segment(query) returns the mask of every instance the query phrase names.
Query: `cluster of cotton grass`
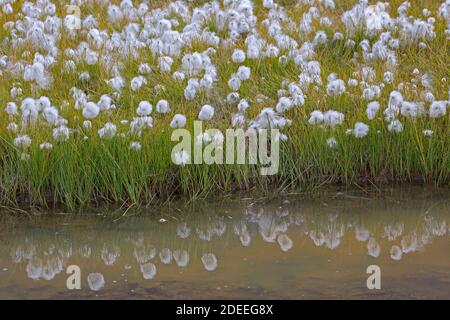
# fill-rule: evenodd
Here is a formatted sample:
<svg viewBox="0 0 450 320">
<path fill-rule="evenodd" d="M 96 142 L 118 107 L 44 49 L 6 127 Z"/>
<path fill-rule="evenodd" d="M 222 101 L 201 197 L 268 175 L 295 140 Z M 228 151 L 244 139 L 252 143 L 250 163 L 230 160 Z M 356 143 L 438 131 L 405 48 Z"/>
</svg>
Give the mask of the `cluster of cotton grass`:
<svg viewBox="0 0 450 320">
<path fill-rule="evenodd" d="M 9 136 L 24 161 L 32 157 L 32 145 L 38 145 L 41 152 L 50 152 L 55 148 L 67 148 L 93 139 L 99 143 L 121 139 L 128 141 L 129 152 L 139 152 L 148 140 L 163 131 L 187 127 L 197 119 L 212 127 L 236 127 L 260 129 L 276 128 L 281 130 L 280 139 L 287 142 L 291 137 L 289 127 L 306 125 L 308 129 L 316 127 L 328 134 L 323 138 L 332 150 L 339 147 L 338 132 L 344 131 L 349 139 L 364 139 L 369 135 L 382 134 L 385 127 L 390 135 L 401 134 L 405 127 L 421 124 L 421 135 L 433 138 L 436 128 L 440 131 L 439 139 L 448 139 L 448 119 L 449 95 L 447 78 L 438 77 L 443 70 L 423 69 L 421 65 L 401 65 L 404 50 L 416 52 L 429 48 L 436 39 L 450 39 L 450 4 L 448 0 L 432 8 L 412 8 L 407 0 L 396 7 L 386 1 L 369 4 L 367 0 L 361 0 L 340 15 L 336 15 L 338 4 L 331 0 L 302 0 L 286 9 L 275 1 L 226 0 L 201 3 L 189 1 L 162 1 L 157 7 L 148 1 L 71 0 L 69 4 L 79 6 L 81 11 L 80 28 L 73 28 L 76 16 L 66 13 L 62 1 L 41 0 L 30 2 L 0 0 L 2 15 L 0 54 L 0 103 L 4 112 L 0 119 L 1 131 Z M 339 66 L 335 70 L 320 58 L 324 50 L 348 50 L 353 54 L 351 72 L 343 72 Z M 264 65 L 271 67 L 266 75 Z"/>
</svg>

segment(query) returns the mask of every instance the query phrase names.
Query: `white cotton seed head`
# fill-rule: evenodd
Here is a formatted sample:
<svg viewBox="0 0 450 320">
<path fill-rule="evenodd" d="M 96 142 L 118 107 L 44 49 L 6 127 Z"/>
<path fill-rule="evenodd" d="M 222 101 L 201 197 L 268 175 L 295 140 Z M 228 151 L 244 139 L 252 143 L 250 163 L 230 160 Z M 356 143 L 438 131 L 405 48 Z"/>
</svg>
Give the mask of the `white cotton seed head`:
<svg viewBox="0 0 450 320">
<path fill-rule="evenodd" d="M 18 115 L 18 109 L 17 105 L 13 102 L 8 102 L 5 109 L 6 113 L 10 116 L 14 116 Z"/>
<path fill-rule="evenodd" d="M 93 65 L 97 64 L 98 60 L 98 56 L 97 52 L 90 50 L 89 49 L 86 53 L 85 57 L 85 61 L 87 65 Z"/>
<path fill-rule="evenodd" d="M 399 133 L 403 131 L 403 127 L 402 123 L 398 120 L 394 120 L 390 122 L 388 126 L 388 131 L 393 132 Z"/>
<path fill-rule="evenodd" d="M 331 137 L 326 140 L 328 141 L 326 141 L 328 146 L 332 149 L 333 149 L 337 148 L 338 144 L 335 138 L 333 137 Z"/>
<path fill-rule="evenodd" d="M 241 82 L 239 78 L 234 76 L 233 76 L 229 79 L 228 83 L 228 87 L 229 86 L 231 90 L 236 91 L 240 88 Z"/>
<path fill-rule="evenodd" d="M 18 98 L 23 95 L 23 90 L 19 87 L 14 87 L 10 90 L 10 94 L 13 99 Z"/>
<path fill-rule="evenodd" d="M 365 124 L 360 122 L 356 122 L 353 131 L 354 136 L 357 138 L 361 138 L 365 137 L 368 133 L 369 131 L 369 127 Z"/>
<path fill-rule="evenodd" d="M 363 92 L 362 98 L 366 100 L 372 100 L 376 98 L 376 94 L 373 88 L 369 87 L 364 89 Z"/>
<path fill-rule="evenodd" d="M 137 117 L 133 119 L 133 120 L 130 124 L 130 133 L 133 134 L 137 134 L 139 137 L 142 133 L 143 129 L 153 127 L 153 121 L 152 117 L 148 116 L 143 116 L 141 117 Z"/>
<path fill-rule="evenodd" d="M 59 141 L 66 141 L 68 140 L 70 135 L 70 131 L 67 127 L 63 126 L 55 128 L 54 128 L 52 132 L 52 137 L 53 135 L 54 140 Z"/>
<path fill-rule="evenodd" d="M 358 80 L 354 79 L 349 79 L 347 84 L 348 84 L 349 87 L 356 87 L 358 84 Z"/>
<path fill-rule="evenodd" d="M 89 120 L 85 120 L 83 123 L 83 127 L 86 129 L 90 129 L 92 126 L 92 122 Z"/>
<path fill-rule="evenodd" d="M 281 97 L 279 100 L 277 105 L 276 106 L 276 111 L 280 113 L 282 113 L 288 110 L 292 107 L 292 102 L 290 98 L 285 97 Z"/>
<path fill-rule="evenodd" d="M 173 128 L 181 128 L 185 127 L 186 123 L 186 118 L 184 115 L 180 114 L 176 114 L 173 118 L 170 124 L 170 127 Z"/>
<path fill-rule="evenodd" d="M 245 60 L 246 59 L 246 55 L 244 51 L 240 49 L 235 49 L 232 55 L 232 61 L 235 63 L 243 63 Z"/>
<path fill-rule="evenodd" d="M 263 6 L 268 9 L 270 9 L 274 7 L 274 3 L 273 0 L 263 0 Z"/>
<path fill-rule="evenodd" d="M 151 103 L 147 101 L 141 101 L 136 111 L 139 116 L 147 116 L 151 114 L 153 107 Z"/>
<path fill-rule="evenodd" d="M 67 126 L 68 124 L 68 120 L 61 117 L 58 117 L 54 124 L 56 126 Z"/>
<path fill-rule="evenodd" d="M 258 46 L 254 45 L 250 45 L 248 48 L 247 53 L 247 57 L 250 59 L 258 59 L 260 56 L 260 50 Z"/>
<path fill-rule="evenodd" d="M 238 107 L 239 112 L 244 112 L 249 108 L 249 104 L 247 100 L 243 99 L 239 102 Z"/>
<path fill-rule="evenodd" d="M 82 112 L 83 117 L 87 119 L 93 119 L 97 117 L 99 115 L 100 109 L 96 103 L 92 102 L 89 102 L 85 104 L 85 105 Z"/>
<path fill-rule="evenodd" d="M 147 82 L 145 78 L 141 76 L 140 76 L 133 78 L 131 81 L 131 87 L 132 91 L 137 91 Z"/>
<path fill-rule="evenodd" d="M 173 58 L 172 58 L 168 56 L 164 56 L 159 58 L 158 63 L 159 68 L 162 72 L 166 72 L 166 73 L 170 72 L 172 64 L 173 64 Z"/>
<path fill-rule="evenodd" d="M 45 143 L 40 144 L 40 150 L 43 151 L 49 150 L 53 149 L 53 145 L 52 144 L 48 142 L 43 142 Z"/>
<path fill-rule="evenodd" d="M 172 76 L 174 80 L 179 81 L 183 81 L 185 78 L 185 74 L 182 72 L 177 71 L 175 72 L 174 72 Z"/>
<path fill-rule="evenodd" d="M 239 100 L 239 93 L 237 92 L 232 92 L 228 94 L 226 99 L 227 103 L 228 104 L 230 105 L 238 102 Z"/>
<path fill-rule="evenodd" d="M 314 110 L 310 115 L 310 117 L 308 121 L 309 124 L 313 125 L 322 123 L 324 120 L 324 116 L 322 112 L 318 110 Z"/>
<path fill-rule="evenodd" d="M 201 110 L 199 114 L 199 119 L 203 121 L 207 121 L 212 119 L 215 111 L 213 107 L 209 105 L 204 105 Z"/>
<path fill-rule="evenodd" d="M 107 139 L 107 140 L 111 139 L 116 135 L 117 131 L 117 130 L 116 126 L 112 123 L 109 122 L 105 124 L 105 126 L 98 131 L 98 134 L 101 139 Z"/>
<path fill-rule="evenodd" d="M 101 111 L 106 111 L 112 109 L 116 108 L 115 107 L 112 102 L 112 98 L 108 95 L 105 94 L 101 96 L 99 101 L 98 103 L 98 107 L 99 107 Z"/>
<path fill-rule="evenodd" d="M 173 155 L 173 160 L 176 165 L 179 165 L 183 166 L 189 163 L 190 161 L 190 155 L 184 150 L 177 152 Z"/>
<path fill-rule="evenodd" d="M 186 100 L 190 100 L 194 99 L 197 93 L 197 89 L 194 85 L 190 84 L 188 84 L 184 90 L 184 95 L 186 99 Z"/>
<path fill-rule="evenodd" d="M 447 105 L 450 104 L 446 101 L 433 101 L 431 105 L 429 111 L 429 116 L 432 118 L 437 118 L 443 116 L 447 115 L 446 114 Z"/>
<path fill-rule="evenodd" d="M 334 127 L 341 124 L 344 120 L 344 114 L 341 113 L 333 110 L 328 110 L 330 111 L 325 112 L 323 116 L 323 117 L 325 124 L 326 124 L 331 127 Z"/>
<path fill-rule="evenodd" d="M 169 112 L 170 109 L 168 101 L 164 100 L 161 100 L 157 102 L 156 106 L 156 110 L 158 113 L 162 113 L 164 114 L 168 112 Z"/>
<path fill-rule="evenodd" d="M 149 64 L 145 63 L 139 66 L 139 73 L 143 75 L 145 75 L 150 74 L 152 70 Z"/>
<path fill-rule="evenodd" d="M 53 108 L 52 106 L 44 108 L 42 115 L 43 113 L 43 118 L 51 125 L 56 123 L 59 117 L 59 113 L 57 109 L 54 107 Z"/>
<path fill-rule="evenodd" d="M 250 78 L 250 68 L 245 66 L 240 66 L 238 69 L 237 73 L 237 77 L 242 81 L 247 80 Z"/>
<path fill-rule="evenodd" d="M 214 81 L 211 75 L 206 73 L 200 81 L 200 87 L 204 89 L 211 89 L 213 87 Z"/>
<path fill-rule="evenodd" d="M 21 158 L 20 156 L 21 161 L 25 161 L 25 162 L 30 160 L 30 155 L 27 153 L 23 152 L 22 154 L 21 152 Z"/>
<path fill-rule="evenodd" d="M 393 82 L 394 78 L 393 73 L 389 71 L 387 71 L 384 73 L 383 80 L 384 82 L 388 84 L 391 84 Z"/>
<path fill-rule="evenodd" d="M 423 94 L 423 99 L 427 102 L 432 103 L 435 99 L 434 95 L 430 92 L 427 92 Z"/>
<path fill-rule="evenodd" d="M 51 106 L 51 103 L 49 98 L 47 97 L 40 97 L 39 99 L 35 101 L 35 104 L 38 111 L 42 111 L 43 109 Z"/>
<path fill-rule="evenodd" d="M 286 252 L 290 250 L 293 246 L 293 241 L 285 234 L 281 234 L 277 237 L 277 241 L 282 251 Z"/>
<path fill-rule="evenodd" d="M 16 123 L 12 122 L 8 124 L 6 128 L 7 128 L 8 131 L 15 133 L 19 130 L 19 126 Z"/>
<path fill-rule="evenodd" d="M 14 146 L 25 149 L 26 148 L 30 147 L 32 141 L 30 137 L 27 135 L 20 135 L 15 138 L 13 143 L 14 145 Z"/>
<path fill-rule="evenodd" d="M 376 115 L 378 112 L 380 108 L 380 106 L 379 102 L 375 101 L 373 101 L 369 103 L 367 107 L 366 112 L 368 119 L 371 120 L 375 119 Z"/>
<path fill-rule="evenodd" d="M 401 104 L 400 113 L 404 116 L 410 118 L 415 118 L 423 114 L 424 110 L 424 106 L 420 103 L 405 101 L 404 100 Z"/>
<path fill-rule="evenodd" d="M 343 80 L 339 79 L 337 79 L 329 82 L 327 86 L 327 94 L 331 96 L 338 96 L 344 93 L 346 89 Z"/>
<path fill-rule="evenodd" d="M 108 8 L 108 20 L 114 24 L 118 23 L 124 18 L 124 14 L 123 13 L 119 7 L 115 5 L 110 5 Z"/>
<path fill-rule="evenodd" d="M 401 93 L 397 91 L 392 91 L 390 94 L 388 105 L 391 106 L 395 107 L 399 107 L 402 101 L 403 101 L 403 97 Z"/>
<path fill-rule="evenodd" d="M 338 79 L 338 77 L 336 73 L 330 73 L 327 77 L 327 81 L 330 82 L 331 82 Z"/>
<path fill-rule="evenodd" d="M 140 142 L 136 141 L 132 142 L 131 142 L 129 146 L 129 149 L 135 151 L 140 151 L 142 148 L 142 146 Z"/>
<path fill-rule="evenodd" d="M 31 98 L 27 98 L 23 100 L 21 105 L 22 119 L 24 123 L 31 121 L 33 122 L 37 120 L 38 116 L 38 108 L 36 107 L 35 100 Z"/>
</svg>

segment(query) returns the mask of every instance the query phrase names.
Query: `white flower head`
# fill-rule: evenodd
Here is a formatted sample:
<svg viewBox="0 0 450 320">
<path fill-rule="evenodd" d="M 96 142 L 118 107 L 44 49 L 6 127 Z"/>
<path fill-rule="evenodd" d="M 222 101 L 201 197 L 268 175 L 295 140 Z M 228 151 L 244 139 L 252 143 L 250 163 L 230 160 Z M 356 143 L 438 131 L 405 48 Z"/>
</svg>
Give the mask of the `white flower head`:
<svg viewBox="0 0 450 320">
<path fill-rule="evenodd" d="M 369 103 L 367 107 L 366 112 L 368 119 L 371 120 L 375 119 L 376 116 L 380 108 L 380 105 L 378 101 L 373 101 Z"/>
<path fill-rule="evenodd" d="M 344 118 L 344 114 L 341 113 L 333 110 L 328 110 L 330 111 L 325 112 L 323 116 L 324 122 L 326 124 L 331 127 L 334 127 L 343 123 L 345 116 Z"/>
<path fill-rule="evenodd" d="M 449 103 L 447 102 L 449 101 L 433 101 L 430 107 L 429 112 L 429 116 L 432 118 L 436 118 L 447 115 L 446 114 L 446 110 Z"/>
<path fill-rule="evenodd" d="M 18 135 L 14 140 L 14 146 L 24 149 L 30 147 L 31 145 L 32 140 L 31 139 L 28 135 Z"/>
<path fill-rule="evenodd" d="M 159 113 L 164 113 L 162 114 L 168 113 L 170 109 L 169 104 L 167 100 L 161 100 L 157 102 L 156 107 L 156 111 Z"/>
<path fill-rule="evenodd" d="M 326 140 L 328 141 L 326 141 L 328 146 L 332 149 L 333 149 L 337 148 L 338 144 L 335 138 L 333 137 L 331 137 Z"/>
<path fill-rule="evenodd" d="M 394 120 L 390 122 L 388 126 L 388 131 L 393 132 L 399 133 L 403 131 L 403 127 L 402 123 L 398 120 Z"/>
<path fill-rule="evenodd" d="M 18 114 L 18 108 L 16 104 L 17 103 L 12 102 L 8 102 L 5 109 L 6 113 L 10 116 L 17 116 Z"/>
<path fill-rule="evenodd" d="M 101 139 L 105 139 L 107 140 L 111 139 L 116 135 L 117 131 L 116 125 L 110 122 L 107 122 L 104 127 L 98 130 L 98 134 Z"/>
<path fill-rule="evenodd" d="M 243 63 L 245 60 L 246 59 L 246 55 L 244 51 L 240 49 L 235 49 L 232 55 L 232 61 L 235 63 Z"/>
<path fill-rule="evenodd" d="M 138 106 L 137 110 L 136 111 L 139 116 L 147 116 L 151 114 L 153 107 L 151 103 L 147 101 L 141 101 Z"/>
<path fill-rule="evenodd" d="M 93 102 L 89 102 L 84 105 L 82 112 L 83 117 L 87 119 L 92 119 L 96 118 L 99 114 L 100 110 L 99 106 L 95 103 Z"/>
<path fill-rule="evenodd" d="M 238 69 L 237 73 L 236 73 L 238 78 L 242 81 L 247 80 L 251 77 L 250 76 L 251 72 L 249 67 L 245 66 L 240 66 Z"/>
<path fill-rule="evenodd" d="M 309 124 L 313 125 L 322 123 L 324 120 L 324 114 L 319 110 L 314 110 L 310 115 L 309 121 L 308 119 Z"/>
<path fill-rule="evenodd" d="M 139 151 L 143 148 L 142 147 L 141 143 L 137 141 L 134 141 L 130 143 L 129 148 L 131 150 L 135 151 Z"/>
<path fill-rule="evenodd" d="M 64 126 L 59 126 L 61 127 L 54 128 L 52 132 L 52 134 L 53 138 L 57 141 L 66 141 L 68 140 L 70 135 L 70 129 Z"/>
<path fill-rule="evenodd" d="M 361 138 L 365 137 L 368 133 L 369 131 L 369 127 L 365 124 L 361 122 L 356 122 L 353 131 L 354 136 L 357 138 Z"/>
<path fill-rule="evenodd" d="M 185 127 L 186 123 L 186 118 L 184 115 L 180 114 L 176 114 L 173 118 L 170 124 L 170 127 L 173 128 L 181 128 Z"/>
<path fill-rule="evenodd" d="M 48 142 L 43 142 L 45 143 L 40 144 L 40 150 L 42 151 L 51 150 L 53 149 L 53 145 L 52 144 Z"/>
</svg>

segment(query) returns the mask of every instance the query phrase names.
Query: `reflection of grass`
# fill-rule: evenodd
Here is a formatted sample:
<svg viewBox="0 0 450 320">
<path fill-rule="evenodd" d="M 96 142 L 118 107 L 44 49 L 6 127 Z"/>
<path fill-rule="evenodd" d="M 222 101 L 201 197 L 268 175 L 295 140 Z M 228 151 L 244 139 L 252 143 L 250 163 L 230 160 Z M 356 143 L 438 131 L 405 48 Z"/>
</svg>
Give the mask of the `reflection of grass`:
<svg viewBox="0 0 450 320">
<path fill-rule="evenodd" d="M 183 96 L 184 84 L 177 83 L 170 76 L 160 73 L 155 66 L 147 86 L 136 94 L 126 88 L 117 104 L 118 110 L 111 116 L 103 114 L 93 122 L 93 129 L 89 133 L 82 130 L 80 113 L 72 108 L 62 110 L 62 115 L 71 121 L 70 126 L 79 127 L 81 131 L 67 142 L 56 144 L 50 153 L 39 152 L 39 143 L 52 140 L 50 130 L 45 127 L 32 128 L 28 133 L 33 140 L 29 162 L 20 161 L 21 152 L 11 145 L 14 135 L 5 131 L 8 120 L 4 112 L 0 113 L 0 203 L 13 207 L 21 205 L 45 206 L 54 203 L 62 204 L 71 209 L 93 203 L 124 203 L 128 205 L 143 205 L 182 194 L 194 199 L 203 198 L 211 194 L 220 195 L 238 190 L 256 189 L 269 193 L 300 187 L 318 186 L 324 183 L 369 184 L 387 181 L 406 182 L 418 180 L 427 183 L 450 185 L 449 117 L 404 121 L 404 131 L 400 134 L 389 133 L 381 116 L 370 123 L 370 135 L 360 140 L 346 136 L 344 131 L 365 118 L 365 102 L 360 99 L 360 89 L 348 89 L 350 94 L 337 98 L 327 98 L 323 90 L 306 92 L 306 106 L 289 111 L 287 116 L 293 120 L 293 125 L 288 130 L 289 141 L 282 146 L 280 173 L 273 177 L 261 177 L 256 167 L 243 165 L 175 167 L 170 160 L 171 148 L 169 122 L 174 113 L 186 114 L 189 124 L 196 118 L 200 105 L 207 103 L 217 106 L 217 116 L 208 126 L 227 129 L 233 111 L 223 103 L 223 97 L 229 92 L 227 81 L 238 66 L 227 62 L 232 52 L 228 49 L 220 49 L 212 60 L 218 67 L 219 78 L 212 93 L 199 95 L 194 101 L 186 101 Z M 429 48 L 420 50 L 415 47 L 407 47 L 398 52 L 400 66 L 393 86 L 387 86 L 379 100 L 384 108 L 390 91 L 399 83 L 410 81 L 412 68 L 418 67 L 422 71 L 431 70 L 435 78 L 433 94 L 442 99 L 447 96 L 448 87 L 440 78 L 448 78 L 448 47 L 444 33 L 445 25 L 439 19 L 436 23 L 437 38 L 429 43 Z M 169 97 L 172 112 L 164 117 L 153 114 L 156 126 L 144 133 L 141 139 L 143 148 L 140 153 L 129 152 L 128 147 L 134 137 L 118 138 L 109 142 L 101 141 L 95 133 L 107 120 L 118 124 L 120 120 L 133 118 L 138 101 L 149 99 L 153 104 L 159 99 Z M 280 84 L 283 80 L 296 81 L 301 68 L 290 62 L 283 67 L 276 58 L 262 61 L 249 60 L 244 63 L 252 69 L 252 79 L 243 83 L 240 91 L 241 97 L 255 98 L 259 93 L 270 97 L 265 104 L 252 103 L 248 116 L 254 117 L 263 107 L 275 105 Z M 92 79 L 87 83 L 78 82 L 76 75 L 62 72 L 62 60 L 54 66 L 54 82 L 51 90 L 38 92 L 49 97 L 56 106 L 68 98 L 69 89 L 75 85 L 91 94 L 94 101 L 102 94 L 112 92 L 104 80 L 110 77 L 99 67 L 80 64 L 76 72 L 88 71 Z M 333 71 L 346 80 L 350 77 L 354 67 L 350 60 L 354 53 L 343 46 L 344 40 L 317 49 L 317 60 L 321 61 L 323 79 Z M 308 125 L 305 120 L 311 111 L 333 109 L 346 113 L 346 124 L 330 132 Z M 124 76 L 128 82 L 138 73 L 137 69 L 142 62 L 154 63 L 154 58 L 144 49 L 140 58 L 127 60 Z M 16 81 L 4 76 L 0 85 L 0 107 L 8 103 L 9 91 Z M 412 12 L 418 16 L 420 12 L 417 8 L 427 7 L 435 13 L 438 6 L 435 1 L 413 1 Z M 342 29 L 338 14 L 349 8 L 352 1 L 339 1 L 335 16 L 329 17 Z M 336 137 L 339 147 L 332 151 L 325 142 L 331 136 Z M 20 53 L 8 51 L 8 46 L 0 45 L 0 52 L 17 58 Z M 76 44 L 71 40 L 62 38 L 61 51 Z M 375 63 L 375 68 L 380 82 L 384 71 L 384 65 Z M 206 50 L 207 45 L 194 42 L 192 51 Z M 158 93 L 152 88 L 161 83 L 165 84 L 166 92 Z M 422 136 L 423 129 L 433 129 L 434 135 L 429 138 Z M 265 11 L 258 6 L 254 11 L 263 20 Z M 301 8 L 292 10 L 297 22 L 301 17 Z M 24 97 L 32 94 L 29 85 L 23 85 Z M 396 8 L 402 1 L 391 1 L 391 9 Z M 290 10 L 293 1 L 281 1 Z M 128 128 L 119 124 L 119 132 L 126 132 Z M 214 22 L 208 21 L 209 30 L 214 31 Z M 5 30 L 0 29 L 0 40 L 6 36 Z M 179 67 L 180 61 L 174 61 L 173 71 Z M 100 28 L 105 26 L 105 17 L 101 17 Z M 364 36 L 358 33 L 355 40 L 362 40 Z M 83 135 L 89 135 L 89 140 L 83 141 Z M 97 13 L 99 8 L 88 9 Z M 331 35 L 334 30 L 326 30 Z"/>
</svg>

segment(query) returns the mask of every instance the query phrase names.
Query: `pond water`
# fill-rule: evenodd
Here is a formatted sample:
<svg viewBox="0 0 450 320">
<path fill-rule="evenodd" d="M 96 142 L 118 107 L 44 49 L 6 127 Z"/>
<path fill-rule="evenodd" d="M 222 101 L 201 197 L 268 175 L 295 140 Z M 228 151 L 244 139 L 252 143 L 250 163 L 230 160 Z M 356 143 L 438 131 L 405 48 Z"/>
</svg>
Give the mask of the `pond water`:
<svg viewBox="0 0 450 320">
<path fill-rule="evenodd" d="M 1 214 L 0 251 L 0 299 L 20 298 L 59 299 L 75 298 L 114 299 L 309 299 L 436 298 L 450 298 L 450 190 L 411 187 L 373 192 L 343 191 L 330 191 L 317 196 L 291 195 L 271 201 L 249 197 L 235 197 L 217 202 L 174 206 L 156 210 L 149 209 L 121 214 L 106 211 L 73 215 L 54 213 L 46 215 Z M 66 286 L 67 268 L 72 265 L 79 266 L 81 273 L 81 290 L 69 290 Z M 368 290 L 366 283 L 369 276 L 366 271 L 369 265 L 378 265 L 381 272 L 381 290 Z"/>
</svg>

